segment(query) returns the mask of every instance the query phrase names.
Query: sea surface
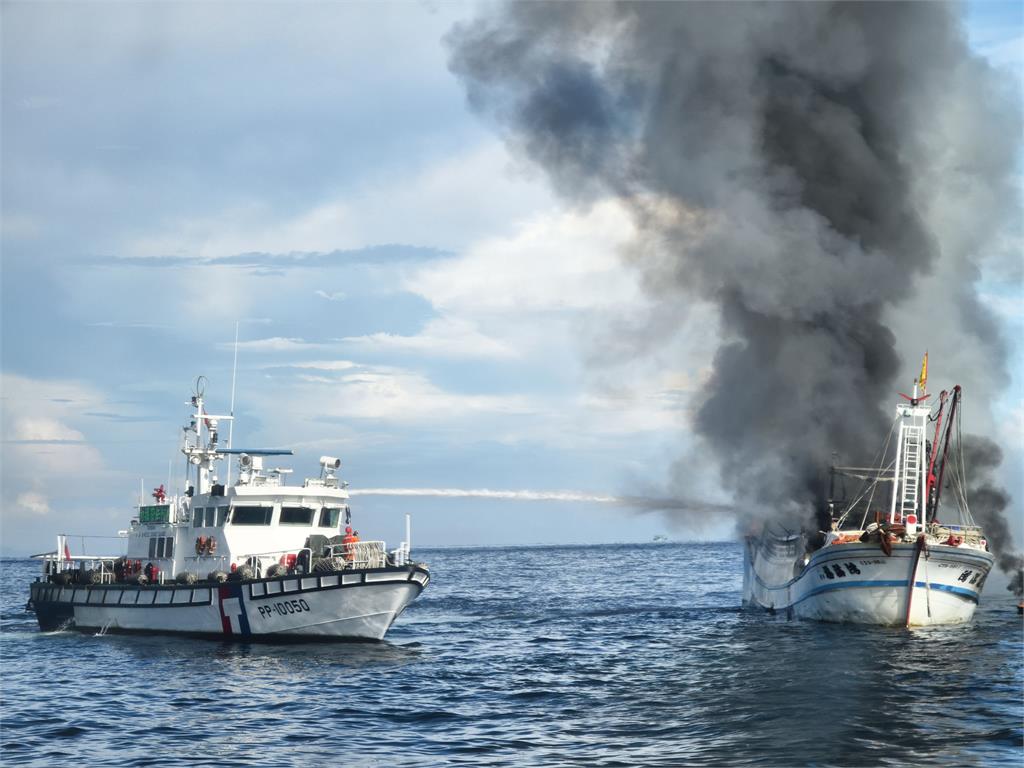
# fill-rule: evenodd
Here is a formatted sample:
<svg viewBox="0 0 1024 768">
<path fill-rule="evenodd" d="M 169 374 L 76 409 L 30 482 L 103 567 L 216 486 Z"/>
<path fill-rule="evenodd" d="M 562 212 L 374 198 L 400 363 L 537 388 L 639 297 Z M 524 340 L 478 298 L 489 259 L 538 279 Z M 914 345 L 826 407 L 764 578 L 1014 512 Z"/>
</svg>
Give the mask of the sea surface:
<svg viewBox="0 0 1024 768">
<path fill-rule="evenodd" d="M 1020 766 L 1024 757 L 1024 654 L 1021 623 L 1009 593 L 989 590 L 971 626 L 911 630 L 824 625 L 740 610 L 741 549 L 730 543 L 418 550 L 414 555 L 430 564 L 433 581 L 395 625 L 385 642 L 323 645 L 279 645 L 155 637 L 40 632 L 24 605 L 39 564 L 24 559 L 0 562 L 0 691 L 0 764 L 108 766 L 677 766 Z"/>
</svg>

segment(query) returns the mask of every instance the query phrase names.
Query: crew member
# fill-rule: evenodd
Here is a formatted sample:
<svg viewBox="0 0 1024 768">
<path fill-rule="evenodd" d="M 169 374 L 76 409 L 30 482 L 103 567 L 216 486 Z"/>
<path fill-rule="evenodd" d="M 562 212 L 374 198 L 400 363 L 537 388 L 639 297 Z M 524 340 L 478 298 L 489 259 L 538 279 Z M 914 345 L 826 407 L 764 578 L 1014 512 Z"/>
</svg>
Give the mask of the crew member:
<svg viewBox="0 0 1024 768">
<path fill-rule="evenodd" d="M 352 562 L 355 558 L 355 544 L 358 540 L 357 536 L 353 535 L 353 530 L 349 525 L 345 529 L 345 534 L 342 540 L 344 547 L 344 556 L 347 561 Z"/>
</svg>

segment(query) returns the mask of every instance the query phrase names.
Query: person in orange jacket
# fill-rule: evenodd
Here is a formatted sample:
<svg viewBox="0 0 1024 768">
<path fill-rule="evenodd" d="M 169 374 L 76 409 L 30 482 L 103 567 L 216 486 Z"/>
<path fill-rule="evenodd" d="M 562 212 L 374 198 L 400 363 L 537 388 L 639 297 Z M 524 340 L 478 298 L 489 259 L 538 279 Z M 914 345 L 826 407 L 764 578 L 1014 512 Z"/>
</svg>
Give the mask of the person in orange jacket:
<svg viewBox="0 0 1024 768">
<path fill-rule="evenodd" d="M 348 525 L 345 529 L 345 534 L 342 541 L 344 548 L 344 556 L 347 561 L 352 562 L 355 558 L 355 544 L 358 540 L 357 536 L 353 535 L 353 529 Z"/>
</svg>

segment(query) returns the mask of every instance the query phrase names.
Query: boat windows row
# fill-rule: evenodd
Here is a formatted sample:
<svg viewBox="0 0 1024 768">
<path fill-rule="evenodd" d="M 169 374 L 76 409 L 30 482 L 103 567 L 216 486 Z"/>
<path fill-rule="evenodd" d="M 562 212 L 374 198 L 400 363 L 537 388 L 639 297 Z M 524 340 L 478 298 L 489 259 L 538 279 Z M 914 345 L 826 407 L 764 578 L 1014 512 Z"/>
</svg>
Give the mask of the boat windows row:
<svg viewBox="0 0 1024 768">
<path fill-rule="evenodd" d="M 192 524 L 193 528 L 210 527 L 221 527 L 226 524 L 244 526 L 269 526 L 275 523 L 288 526 L 316 526 L 322 528 L 337 529 L 343 513 L 348 511 L 348 507 L 335 507 L 277 506 L 269 504 L 265 505 L 246 505 L 210 507 L 195 507 L 192 512 Z"/>
<path fill-rule="evenodd" d="M 149 559 L 170 558 L 174 556 L 174 537 L 151 537 L 149 540 Z"/>
</svg>

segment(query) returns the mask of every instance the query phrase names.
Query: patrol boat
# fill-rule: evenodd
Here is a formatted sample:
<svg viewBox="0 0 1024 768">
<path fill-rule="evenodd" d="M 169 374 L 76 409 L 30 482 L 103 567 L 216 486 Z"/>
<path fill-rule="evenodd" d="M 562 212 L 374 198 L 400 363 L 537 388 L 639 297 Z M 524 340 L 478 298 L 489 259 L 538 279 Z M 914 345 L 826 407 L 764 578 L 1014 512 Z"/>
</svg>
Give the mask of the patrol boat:
<svg viewBox="0 0 1024 768">
<path fill-rule="evenodd" d="M 903 395 L 877 467 L 833 467 L 829 504 L 830 530 L 811 535 L 768 528 L 745 539 L 743 602 L 747 606 L 785 612 L 791 616 L 822 621 L 905 626 L 956 624 L 971 621 L 984 584 L 994 562 L 982 529 L 973 522 L 967 502 L 965 469 L 959 447 L 959 411 L 961 387 L 941 392 L 934 407 L 927 404 L 927 354 L 912 395 Z M 835 497 L 835 477 L 851 477 L 862 483 L 851 499 L 839 501 Z M 944 482 L 948 483 L 956 504 L 940 506 Z M 887 504 L 887 510 L 875 507 L 876 499 Z"/>
<path fill-rule="evenodd" d="M 153 492 L 153 503 L 140 505 L 126 532 L 127 546 L 124 556 L 71 554 L 67 535 L 58 535 L 56 551 L 40 556 L 44 573 L 30 588 L 30 604 L 43 631 L 66 629 L 105 633 L 175 633 L 210 637 L 276 640 L 380 640 L 401 613 L 429 583 L 428 567 L 410 559 L 410 525 L 406 517 L 406 540 L 390 552 L 380 540 L 361 541 L 352 530 L 347 483 L 337 477 L 340 459 L 321 456 L 319 474 L 293 486 L 285 483 L 291 469 L 263 467 L 266 457 L 292 454 L 291 450 L 245 450 L 219 446 L 218 427 L 234 417 L 206 413 L 202 376 L 190 400 L 192 415 L 184 431 L 182 451 L 187 460 L 183 495 L 168 495 L 162 485 Z M 227 458 L 227 483 L 218 482 L 216 463 Z M 238 482 L 231 484 L 231 458 L 237 459 Z"/>
</svg>

